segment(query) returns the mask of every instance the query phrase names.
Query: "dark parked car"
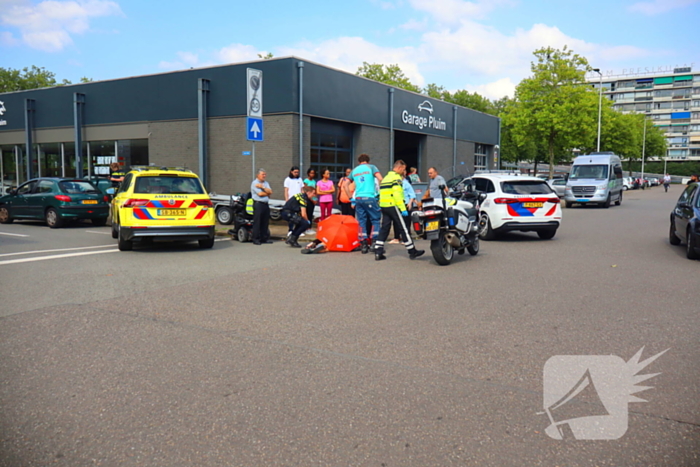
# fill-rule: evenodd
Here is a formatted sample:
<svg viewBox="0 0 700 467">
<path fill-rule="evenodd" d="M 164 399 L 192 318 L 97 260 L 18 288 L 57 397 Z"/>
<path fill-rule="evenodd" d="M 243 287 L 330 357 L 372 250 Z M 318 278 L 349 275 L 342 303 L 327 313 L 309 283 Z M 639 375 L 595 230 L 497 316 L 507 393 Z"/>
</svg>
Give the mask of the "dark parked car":
<svg viewBox="0 0 700 467">
<path fill-rule="evenodd" d="M 670 221 L 669 240 L 672 245 L 686 244 L 686 254 L 688 259 L 696 259 L 700 258 L 700 184 L 694 183 L 687 186 L 678 201 L 670 216 Z"/>
<path fill-rule="evenodd" d="M 91 183 L 86 180 L 54 178 L 40 178 L 31 180 L 19 186 L 16 190 L 12 190 L 8 195 L 0 197 L 0 223 L 7 224 L 16 220 L 27 219 L 44 220 L 52 228 L 57 228 L 72 220 L 90 219 L 95 226 L 105 226 L 109 213 L 109 198 Z"/>
</svg>

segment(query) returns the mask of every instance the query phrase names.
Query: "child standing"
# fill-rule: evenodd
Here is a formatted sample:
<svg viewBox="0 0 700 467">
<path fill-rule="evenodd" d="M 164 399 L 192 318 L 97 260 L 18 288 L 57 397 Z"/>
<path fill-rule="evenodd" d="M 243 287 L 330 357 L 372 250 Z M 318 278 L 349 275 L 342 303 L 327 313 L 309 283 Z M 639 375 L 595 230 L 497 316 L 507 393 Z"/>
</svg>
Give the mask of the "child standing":
<svg viewBox="0 0 700 467">
<path fill-rule="evenodd" d="M 331 215 L 333 203 L 333 194 L 335 190 L 333 181 L 330 178 L 330 172 L 327 168 L 322 171 L 322 179 L 316 183 L 316 192 L 318 196 L 321 210 L 321 221 L 325 219 Z"/>
</svg>

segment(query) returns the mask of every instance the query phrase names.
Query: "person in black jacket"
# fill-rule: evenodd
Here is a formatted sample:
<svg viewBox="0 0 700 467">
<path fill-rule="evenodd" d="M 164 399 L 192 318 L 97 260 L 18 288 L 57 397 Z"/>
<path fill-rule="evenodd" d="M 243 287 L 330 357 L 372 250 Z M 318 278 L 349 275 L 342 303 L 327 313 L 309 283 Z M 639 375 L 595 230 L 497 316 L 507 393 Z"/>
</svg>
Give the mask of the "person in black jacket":
<svg viewBox="0 0 700 467">
<path fill-rule="evenodd" d="M 310 224 L 308 216 L 308 207 L 313 205 L 312 198 L 315 192 L 314 188 L 310 186 L 304 186 L 301 193 L 295 195 L 289 198 L 283 207 L 281 213 L 281 217 L 294 227 L 286 242 L 291 247 L 302 248 L 298 241 L 299 236 L 309 228 Z"/>
</svg>

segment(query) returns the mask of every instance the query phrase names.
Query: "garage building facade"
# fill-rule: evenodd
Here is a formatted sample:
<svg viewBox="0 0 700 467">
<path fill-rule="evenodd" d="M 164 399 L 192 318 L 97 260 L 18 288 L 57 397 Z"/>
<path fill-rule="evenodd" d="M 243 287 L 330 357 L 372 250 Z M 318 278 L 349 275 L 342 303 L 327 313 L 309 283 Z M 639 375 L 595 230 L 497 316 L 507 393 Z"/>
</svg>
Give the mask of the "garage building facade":
<svg viewBox="0 0 700 467">
<path fill-rule="evenodd" d="M 0 140 L 2 181 L 11 186 L 37 176 L 108 175 L 108 164 L 116 160 L 125 167 L 133 165 L 186 166 L 199 174 L 208 190 L 227 194 L 248 191 L 254 172 L 252 152 L 257 168 L 265 168 L 276 198 L 281 198 L 282 184 L 292 166 L 330 169 L 335 181 L 346 168 L 356 165 L 357 156 L 366 152 L 382 173 L 389 170 L 394 160 L 400 159 L 417 168 L 423 180 L 431 166 L 447 177 L 480 169 L 498 168 L 499 118 L 303 60 L 290 57 L 136 77 L 0 94 Z M 262 71 L 264 140 L 253 145 L 247 138 L 248 95 L 247 68 Z"/>
</svg>

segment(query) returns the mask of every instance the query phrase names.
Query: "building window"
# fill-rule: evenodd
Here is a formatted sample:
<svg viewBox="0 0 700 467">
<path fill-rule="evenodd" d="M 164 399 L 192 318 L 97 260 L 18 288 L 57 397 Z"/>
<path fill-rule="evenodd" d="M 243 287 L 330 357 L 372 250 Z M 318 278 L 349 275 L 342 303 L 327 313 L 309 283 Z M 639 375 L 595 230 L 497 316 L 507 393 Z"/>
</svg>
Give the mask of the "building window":
<svg viewBox="0 0 700 467">
<path fill-rule="evenodd" d="M 117 161 L 123 168 L 127 169 L 133 166 L 145 166 L 149 164 L 148 141 L 147 139 L 134 139 L 132 140 L 121 140 L 117 141 Z"/>
<path fill-rule="evenodd" d="M 487 153 L 488 151 L 486 145 L 478 143 L 475 146 L 474 166 L 475 170 L 485 170 L 488 168 L 487 163 Z"/>
<path fill-rule="evenodd" d="M 60 143 L 53 143 L 51 144 L 40 144 L 38 150 L 38 161 L 39 171 L 35 173 L 36 176 L 47 177 L 61 177 L 63 174 L 62 164 L 61 145 Z"/>
<path fill-rule="evenodd" d="M 336 181 L 340 179 L 344 174 L 347 167 L 353 167 L 352 158 L 352 147 L 353 125 L 323 121 L 319 119 L 313 119 L 311 125 L 311 137 L 310 168 L 316 170 L 317 176 L 317 181 L 321 179 L 322 169 L 329 169 L 331 180 Z"/>
<path fill-rule="evenodd" d="M 23 161 L 21 155 L 21 147 L 13 145 L 4 145 L 0 147 L 0 151 L 2 156 L 0 168 L 1 174 L 0 176 L 4 187 L 16 187 L 25 180 L 23 168 Z"/>
</svg>

